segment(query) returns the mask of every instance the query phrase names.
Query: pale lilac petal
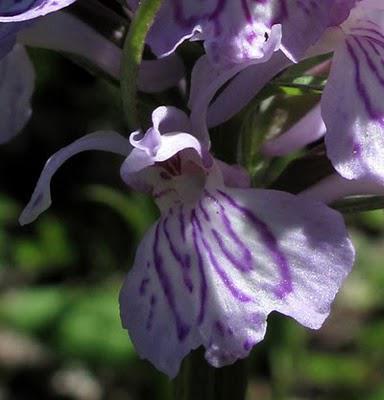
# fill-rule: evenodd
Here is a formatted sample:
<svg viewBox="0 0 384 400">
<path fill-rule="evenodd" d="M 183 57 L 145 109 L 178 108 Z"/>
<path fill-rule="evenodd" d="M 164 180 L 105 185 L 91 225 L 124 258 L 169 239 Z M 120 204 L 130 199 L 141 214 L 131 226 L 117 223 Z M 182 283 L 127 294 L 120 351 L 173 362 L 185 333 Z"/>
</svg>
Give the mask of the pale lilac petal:
<svg viewBox="0 0 384 400">
<path fill-rule="evenodd" d="M 277 137 L 268 141 L 263 145 L 262 150 L 263 154 L 269 156 L 282 156 L 300 149 L 324 136 L 326 132 L 326 128 L 321 115 L 321 109 L 320 104 L 315 107 L 300 120 L 288 130 Z"/>
<path fill-rule="evenodd" d="M 131 148 L 128 140 L 115 132 L 100 131 L 85 136 L 60 150 L 48 159 L 40 176 L 33 193 L 29 202 L 23 211 L 19 219 L 20 224 L 24 225 L 32 222 L 43 212 L 50 207 L 51 201 L 50 183 L 53 176 L 63 163 L 73 156 L 84 151 L 95 150 L 110 152 L 124 156 L 126 156 Z"/>
<path fill-rule="evenodd" d="M 310 199 L 321 201 L 327 204 L 331 204 L 331 203 L 349 196 L 362 195 L 384 195 L 384 185 L 376 182 L 362 179 L 354 180 L 346 179 L 337 174 L 332 175 L 327 177 L 300 193 L 303 196 Z"/>
<path fill-rule="evenodd" d="M 310 46 L 316 43 L 330 24 L 333 17 L 333 7 L 335 0 L 328 0 L 314 1 L 308 0 L 304 1 L 300 0 L 284 0 L 275 3 L 280 3 L 280 8 L 281 14 L 278 21 L 282 24 L 283 29 L 282 44 L 281 48 L 288 58 L 296 62 L 300 60 Z"/>
<path fill-rule="evenodd" d="M 188 106 L 191 110 L 198 100 L 202 89 L 207 87 L 214 81 L 219 77 L 220 73 L 214 65 L 210 62 L 208 57 L 205 55 L 199 58 L 194 65 L 192 71 L 190 93 L 189 95 Z"/>
<path fill-rule="evenodd" d="M 165 1 L 148 36 L 148 41 L 155 54 L 162 56 L 171 54 L 180 43 L 189 38 L 204 40 L 207 53 L 213 63 L 222 66 L 226 66 L 236 63 L 246 62 L 251 59 L 263 57 L 268 46 L 269 37 L 273 35 L 271 21 L 265 19 L 268 11 L 264 5 L 259 6 L 254 4 L 250 5 L 245 2 L 231 2 L 226 0 L 212 1 L 207 1 L 203 4 L 177 0 Z M 255 8 L 255 13 L 261 14 L 254 18 L 248 14 L 254 12 L 249 8 Z"/>
<path fill-rule="evenodd" d="M 244 168 L 239 165 L 230 165 L 219 160 L 215 160 L 222 174 L 225 186 L 233 188 L 247 188 L 251 187 L 251 178 L 248 172 Z"/>
<path fill-rule="evenodd" d="M 139 70 L 138 85 L 139 90 L 149 93 L 159 92 L 172 87 L 177 86 L 184 77 L 185 73 L 185 68 L 181 58 L 174 54 L 157 60 L 143 60 Z"/>
<path fill-rule="evenodd" d="M 20 29 L 21 29 L 26 25 L 23 23 L 0 23 L 0 60 L 12 49 L 16 41 L 16 36 Z"/>
<path fill-rule="evenodd" d="M 34 88 L 35 75 L 33 66 L 24 48 L 17 44 L 8 55 L 0 61 L 0 144 L 8 141 L 22 130 L 28 121 L 31 115 L 31 100 Z"/>
<path fill-rule="evenodd" d="M 65 12 L 57 12 L 40 19 L 36 21 L 18 35 L 18 41 L 28 46 L 38 47 L 42 48 L 71 53 L 81 57 L 87 59 L 100 68 L 112 76 L 118 79 L 120 75 L 121 49 L 108 40 L 84 22 L 72 15 Z"/>
<path fill-rule="evenodd" d="M 330 26 L 337 26 L 339 25 L 347 19 L 352 8 L 356 7 L 354 6 L 361 0 L 334 0 L 334 4 L 332 9 Z M 382 0 L 377 0 L 380 1 Z"/>
<path fill-rule="evenodd" d="M 327 130 L 326 139 L 327 153 L 337 171 L 344 177 L 348 179 L 362 179 L 384 181 L 384 104 L 382 100 L 384 93 L 384 11 L 377 10 L 369 19 L 357 20 L 349 29 L 344 42 L 336 49 L 329 79 L 322 97 L 322 113 Z"/>
<path fill-rule="evenodd" d="M 86 59 L 116 79 L 120 78 L 121 61 L 122 53 L 121 49 L 78 18 L 65 12 L 58 12 L 40 19 L 35 22 L 29 27 L 23 30 L 18 36 L 18 41 L 26 45 L 71 53 Z M 169 88 L 178 84 L 184 75 L 184 66 L 179 56 L 173 55 L 159 60 L 144 60 L 139 68 L 138 86 L 141 91 L 150 93 L 164 90 Z"/>
<path fill-rule="evenodd" d="M 12 22 L 23 21 L 33 19 L 61 9 L 68 6 L 77 0 L 7 0 L 3 0 L 0 4 L 0 22 Z"/>
<path fill-rule="evenodd" d="M 354 252 L 341 217 L 338 213 L 319 203 L 281 192 L 249 189 L 207 190 L 195 207 L 175 206 L 164 215 L 145 237 L 139 247 L 132 270 L 128 274 L 120 295 L 121 318 L 140 356 L 149 360 L 159 369 L 173 378 L 177 373 L 182 359 L 193 349 L 201 345 L 205 347 L 207 361 L 218 368 L 247 356 L 254 345 L 263 339 L 266 328 L 266 319 L 269 313 L 275 310 L 294 318 L 307 327 L 318 329 L 329 314 L 330 306 L 344 279 L 352 267 Z"/>
<path fill-rule="evenodd" d="M 197 63 L 198 73 L 192 74 L 196 79 L 204 81 L 208 83 L 200 92 L 194 91 L 190 100 L 191 113 L 190 117 L 194 133 L 205 146 L 209 147 L 210 143 L 207 121 L 208 115 L 208 108 L 211 101 L 221 87 L 245 68 L 249 65 L 263 63 L 271 58 L 273 52 L 275 47 L 272 37 L 271 40 L 269 50 L 265 53 L 263 57 L 252 61 L 247 64 L 239 64 L 227 69 L 222 70 L 212 82 L 207 82 L 207 77 L 203 77 L 202 71 L 211 77 L 211 71 L 207 68 L 201 68 L 201 67 L 205 61 L 201 61 L 201 64 Z M 197 85 L 199 83 L 192 83 L 192 87 Z M 233 100 L 233 96 L 230 102 L 234 103 Z M 241 97 L 240 104 L 243 98 Z"/>
<path fill-rule="evenodd" d="M 281 51 L 275 53 L 269 61 L 260 64 L 252 65 L 245 69 L 236 76 L 218 96 L 209 107 L 207 117 L 209 127 L 214 127 L 228 120 L 235 115 L 250 102 L 265 85 L 276 75 L 292 63 Z"/>
<path fill-rule="evenodd" d="M 221 67 L 228 67 L 236 63 L 242 63 L 259 58 L 264 58 L 269 41 L 275 34 L 274 28 L 279 25 L 282 30 L 277 48 L 281 48 L 289 58 L 296 61 L 301 58 L 307 48 L 316 42 L 324 31 L 331 23 L 332 19 L 337 19 L 341 22 L 343 16 L 341 7 L 333 9 L 335 0 L 322 0 L 321 3 L 310 0 L 272 0 L 260 1 L 248 0 L 240 1 L 218 0 L 208 0 L 203 3 L 185 0 L 165 0 L 163 5 L 149 33 L 148 42 L 156 55 L 162 56 L 171 54 L 179 44 L 188 39 L 195 40 L 203 40 L 208 57 L 212 63 Z M 139 1 L 129 1 L 130 8 L 136 9 Z"/>
<path fill-rule="evenodd" d="M 171 107 L 161 106 L 156 109 L 152 114 L 152 120 L 154 128 L 161 133 L 174 132 L 191 132 L 192 127 L 188 116 L 184 112 L 180 110 L 175 107 Z"/>
</svg>

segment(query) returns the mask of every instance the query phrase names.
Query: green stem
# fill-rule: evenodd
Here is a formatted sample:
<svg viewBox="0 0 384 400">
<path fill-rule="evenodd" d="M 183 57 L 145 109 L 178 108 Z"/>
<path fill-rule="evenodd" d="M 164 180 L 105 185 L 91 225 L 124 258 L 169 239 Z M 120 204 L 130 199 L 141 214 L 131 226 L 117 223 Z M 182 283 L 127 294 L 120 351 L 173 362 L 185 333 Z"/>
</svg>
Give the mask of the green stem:
<svg viewBox="0 0 384 400">
<path fill-rule="evenodd" d="M 137 108 L 137 80 L 139 67 L 141 63 L 147 34 L 162 3 L 162 0 L 142 0 L 133 20 L 132 21 L 124 43 L 121 73 L 121 91 L 124 114 L 127 126 L 130 130 L 134 130 L 140 127 Z"/>
<path fill-rule="evenodd" d="M 190 354 L 184 361 L 180 373 L 174 383 L 174 400 L 181 400 L 244 400 L 246 393 L 247 377 L 245 360 L 241 360 L 232 365 L 221 368 L 214 368 L 207 363 L 204 358 L 203 351 L 200 349 Z"/>
<path fill-rule="evenodd" d="M 375 210 L 384 209 L 384 196 L 370 196 L 368 197 L 362 197 L 347 199 L 335 202 L 331 206 L 344 214 L 356 213 L 360 212 L 371 211 Z"/>
</svg>

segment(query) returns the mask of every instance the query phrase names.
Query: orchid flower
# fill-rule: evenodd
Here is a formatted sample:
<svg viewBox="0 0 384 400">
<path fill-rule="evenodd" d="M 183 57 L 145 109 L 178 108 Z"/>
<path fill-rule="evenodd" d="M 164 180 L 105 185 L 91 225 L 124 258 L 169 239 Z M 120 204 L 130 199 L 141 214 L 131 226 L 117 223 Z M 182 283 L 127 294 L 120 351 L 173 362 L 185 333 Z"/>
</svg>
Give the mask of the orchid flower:
<svg viewBox="0 0 384 400">
<path fill-rule="evenodd" d="M 384 110 L 382 99 L 384 92 L 384 3 L 376 0 L 363 0 L 348 3 L 343 15 L 350 15 L 340 24 L 329 28 L 318 43 L 309 50 L 306 57 L 324 53 L 334 52 L 328 81 L 319 105 L 287 132 L 267 143 L 264 148 L 265 155 L 281 155 L 292 149 L 296 149 L 324 136 L 328 156 L 339 174 L 348 179 L 384 182 L 384 123 Z M 262 65 L 255 65 L 237 76 L 210 107 L 208 114 L 209 125 L 214 126 L 229 118 L 246 104 L 267 82 L 270 75 L 284 69 L 283 65 L 273 65 L 273 59 Z M 233 105 L 229 100 L 234 92 L 243 94 Z M 253 77 L 253 83 L 245 79 L 246 74 Z M 342 9 L 344 3 L 340 3 L 338 8 Z"/>
<path fill-rule="evenodd" d="M 31 112 L 31 100 L 34 88 L 35 73 L 32 65 L 24 48 L 20 45 L 16 45 L 0 62 L 0 144 L 5 143 L 22 130 L 30 118 Z"/>
<path fill-rule="evenodd" d="M 121 318 L 140 356 L 149 360 L 160 370 L 173 377 L 177 374 L 182 360 L 191 350 L 201 346 L 205 347 L 205 357 L 212 366 L 221 367 L 247 356 L 254 345 L 262 340 L 265 334 L 267 314 L 277 311 L 293 318 L 306 327 L 318 329 L 329 314 L 331 304 L 343 281 L 352 268 L 354 251 L 340 214 L 318 201 L 278 191 L 250 188 L 248 175 L 239 167 L 227 165 L 213 158 L 207 145 L 191 134 L 193 128 L 189 119 L 182 111 L 171 107 L 159 107 L 152 115 L 153 126 L 144 134 L 137 132 L 131 133 L 130 142 L 115 133 L 104 132 L 86 136 L 60 151 L 49 159 L 41 175 L 31 199 L 20 218 L 21 223 L 29 223 L 50 205 L 50 181 L 57 168 L 70 157 L 79 152 L 92 149 L 111 151 L 126 156 L 121 168 L 121 177 L 131 188 L 150 194 L 158 205 L 161 215 L 142 240 L 137 251 L 133 267 L 128 274 L 120 294 Z"/>
<path fill-rule="evenodd" d="M 25 125 L 31 114 L 31 100 L 34 84 L 34 74 L 32 66 L 24 49 L 19 46 L 14 48 L 18 32 L 29 25 L 29 21 L 50 13 L 62 9 L 77 0 L 5 0 L 0 2 L 0 97 L 1 101 L 0 118 L 0 143 L 4 143 L 18 133 Z"/>
<path fill-rule="evenodd" d="M 68 6 L 77 0 L 5 0 L 0 3 L 0 56 L 11 49 L 12 44 L 15 42 L 17 32 L 29 24 L 26 21 L 35 19 L 45 15 L 59 10 Z"/>
<path fill-rule="evenodd" d="M 191 0 L 165 0 L 148 37 L 148 42 L 155 54 L 161 56 L 170 54 L 185 40 L 203 40 L 205 48 L 211 62 L 216 66 L 221 68 L 239 64 L 246 66 L 247 62 L 264 57 L 273 42 L 275 50 L 281 49 L 287 57 L 293 60 L 298 60 L 310 45 L 314 44 L 329 25 L 331 19 L 341 15 L 340 11 L 333 8 L 335 3 L 341 0 L 324 0 L 317 2 L 310 0 L 266 0 L 262 1 L 246 0 L 237 1 L 225 0 L 211 0 L 202 2 Z M 137 8 L 139 0 L 127 0 L 128 5 L 133 9 Z"/>
<path fill-rule="evenodd" d="M 5 33 L 8 26 L 13 34 L 14 38 L 9 40 L 6 47 L 0 47 L 0 93 L 2 105 L 0 112 L 0 143 L 4 143 L 16 135 L 25 125 L 31 114 L 31 98 L 33 93 L 34 79 L 34 73 L 32 65 L 25 51 L 21 49 L 22 45 L 60 51 L 76 55 L 85 59 L 115 79 L 119 79 L 122 52 L 120 48 L 73 15 L 59 11 L 38 19 L 32 24 L 24 25 L 8 23 L 0 24 Z M 184 66 L 180 58 L 176 54 L 159 60 L 144 60 L 139 68 L 138 86 L 141 91 L 149 93 L 162 91 L 178 84 L 184 78 Z M 17 46 L 12 51 L 16 38 L 17 32 Z M 3 48 L 5 58 L 1 58 Z M 21 29 L 12 29 L 17 25 Z M 0 39 L 3 32 L 0 28 Z M 10 51 L 12 52 L 5 56 Z"/>
</svg>

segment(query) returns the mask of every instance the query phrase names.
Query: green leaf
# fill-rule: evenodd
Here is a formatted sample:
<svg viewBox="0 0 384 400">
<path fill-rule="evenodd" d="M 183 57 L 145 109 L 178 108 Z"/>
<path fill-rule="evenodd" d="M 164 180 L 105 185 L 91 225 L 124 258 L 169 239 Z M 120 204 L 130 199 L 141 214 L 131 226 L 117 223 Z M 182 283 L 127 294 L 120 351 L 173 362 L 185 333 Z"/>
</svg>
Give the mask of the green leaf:
<svg viewBox="0 0 384 400">
<path fill-rule="evenodd" d="M 60 314 L 64 309 L 68 302 L 67 292 L 63 288 L 47 287 L 36 287 L 29 289 L 21 289 L 3 294 L 0 299 L 0 322 L 8 324 L 27 333 L 35 334 L 43 332 Z"/>
<path fill-rule="evenodd" d="M 384 209 L 384 196 L 361 196 L 336 202 L 332 204 L 332 207 L 345 214 L 352 213 L 362 212 L 375 210 Z"/>
<path fill-rule="evenodd" d="M 318 385 L 346 386 L 353 387 L 364 385 L 369 374 L 369 366 L 362 360 L 354 356 L 338 354 L 310 353 L 305 362 L 304 379 Z"/>
<path fill-rule="evenodd" d="M 119 316 L 118 305 L 118 288 L 100 288 L 84 291 L 77 301 L 67 312 L 58 324 L 56 343 L 63 354 L 67 357 L 84 359 L 94 363 L 103 365 L 110 364 L 114 365 L 119 364 L 124 364 L 130 360 L 135 359 L 135 352 L 126 331 L 122 328 Z"/>
<path fill-rule="evenodd" d="M 138 239 L 142 237 L 142 236 L 153 222 L 156 215 L 153 205 L 149 198 L 141 194 L 136 193 L 126 194 L 105 186 L 99 185 L 93 185 L 86 188 L 85 193 L 87 198 L 98 203 L 107 205 L 119 214 L 133 229 Z"/>
</svg>

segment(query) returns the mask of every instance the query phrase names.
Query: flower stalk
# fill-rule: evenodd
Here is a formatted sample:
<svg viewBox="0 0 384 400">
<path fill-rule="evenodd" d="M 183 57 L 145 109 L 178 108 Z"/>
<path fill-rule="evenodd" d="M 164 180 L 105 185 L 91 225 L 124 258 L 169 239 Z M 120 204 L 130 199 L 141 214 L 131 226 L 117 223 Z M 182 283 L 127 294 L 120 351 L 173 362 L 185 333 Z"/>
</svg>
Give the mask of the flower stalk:
<svg viewBox="0 0 384 400">
<path fill-rule="evenodd" d="M 137 108 L 137 82 L 139 67 L 141 63 L 147 34 L 162 3 L 162 0 L 143 0 L 136 12 L 131 24 L 124 43 L 121 70 L 121 90 L 123 110 L 127 126 L 131 131 L 136 129 L 140 126 Z"/>
<path fill-rule="evenodd" d="M 246 360 L 240 360 L 229 366 L 218 369 L 209 365 L 204 358 L 202 348 L 191 353 L 184 361 L 179 374 L 174 382 L 174 400 L 193 400 L 197 399 L 202 400 L 241 400 L 245 399 L 247 382 Z"/>
</svg>

